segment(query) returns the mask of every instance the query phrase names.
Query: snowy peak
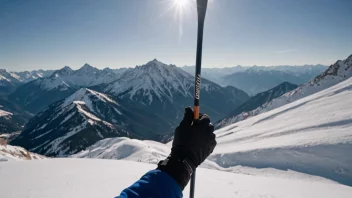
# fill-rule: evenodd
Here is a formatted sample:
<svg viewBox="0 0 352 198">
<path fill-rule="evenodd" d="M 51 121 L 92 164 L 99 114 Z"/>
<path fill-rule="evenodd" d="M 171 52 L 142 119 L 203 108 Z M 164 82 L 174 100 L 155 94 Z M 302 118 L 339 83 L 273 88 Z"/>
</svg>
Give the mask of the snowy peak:
<svg viewBox="0 0 352 198">
<path fill-rule="evenodd" d="M 84 66 L 82 66 L 79 70 L 75 71 L 78 73 L 93 74 L 91 73 L 95 74 L 100 72 L 100 70 L 86 63 Z"/>
<path fill-rule="evenodd" d="M 165 64 L 161 62 L 156 59 L 150 61 L 146 64 L 141 66 L 137 66 L 136 69 L 142 70 L 148 72 L 152 72 L 153 74 L 157 74 L 170 75 L 169 71 L 170 72 L 176 72 L 181 73 L 186 76 L 190 76 L 186 73 L 184 73 L 184 71 L 178 68 L 174 65 L 170 64 L 170 65 Z"/>
<path fill-rule="evenodd" d="M 66 66 L 62 68 L 61 69 L 56 71 L 52 74 L 51 78 L 61 76 L 65 76 L 69 75 L 73 73 L 73 70 L 68 66 Z"/>
<path fill-rule="evenodd" d="M 126 106 L 133 106 L 130 108 L 138 108 L 154 112 L 159 115 L 167 115 L 171 117 L 179 118 L 183 113 L 182 109 L 192 103 L 194 91 L 194 76 L 173 65 L 167 65 L 157 60 L 153 60 L 142 66 L 137 66 L 133 69 L 128 70 L 121 75 L 119 79 L 105 86 L 99 87 L 100 92 L 106 93 L 119 99 Z M 201 87 L 202 103 L 210 116 L 215 120 L 223 118 L 224 114 L 230 113 L 228 107 L 229 105 L 235 108 L 250 97 L 246 93 L 233 87 L 229 87 L 225 88 L 205 79 L 202 79 Z M 166 127 L 175 126 L 176 123 L 171 123 Z"/>
<path fill-rule="evenodd" d="M 12 73 L 8 72 L 4 69 L 0 69 L 0 95 L 4 94 L 6 95 L 14 91 L 22 82 L 20 78 L 16 75 Z"/>
<path fill-rule="evenodd" d="M 43 78 L 51 76 L 54 71 L 52 70 L 44 70 L 40 69 L 38 70 L 29 71 L 17 72 L 11 72 L 11 75 L 15 78 L 22 82 L 23 83 L 27 83 L 31 81 L 35 80 L 39 78 Z"/>
<path fill-rule="evenodd" d="M 352 76 L 352 55 L 346 59 L 342 61 L 343 60 L 338 60 L 335 64 L 331 65 L 325 72 L 315 78 L 311 81 L 310 82 L 311 85 L 330 84 L 331 82 L 340 81 L 341 81 L 348 78 Z"/>
<path fill-rule="evenodd" d="M 66 87 L 71 87 L 75 89 L 78 89 L 82 87 L 88 87 L 97 85 L 105 83 L 109 83 L 117 79 L 117 75 L 114 73 L 100 70 L 88 64 L 86 64 L 78 70 L 73 70 L 67 66 L 53 73 L 49 78 L 45 78 L 42 80 L 37 82 L 37 84 L 40 82 L 42 88 L 49 90 L 55 89 L 61 86 Z"/>
<path fill-rule="evenodd" d="M 116 81 L 108 85 L 103 91 L 117 96 L 124 97 L 128 97 L 133 100 L 137 98 L 143 97 L 147 97 L 146 101 L 150 104 L 156 99 L 162 101 L 166 99 L 171 101 L 174 93 L 178 93 L 184 96 L 189 96 L 189 89 L 193 84 L 192 80 L 193 80 L 192 76 L 180 69 L 173 65 L 167 65 L 158 61 L 155 59 L 142 66 L 138 66 L 134 69 L 128 70 Z"/>
<path fill-rule="evenodd" d="M 75 92 L 75 93 L 64 100 L 63 107 L 74 103 L 79 104 L 79 102 L 81 102 L 80 104 L 86 104 L 90 110 L 94 111 L 92 108 L 92 103 L 95 102 L 99 101 L 100 102 L 107 103 L 105 102 L 116 104 L 114 105 L 118 105 L 117 103 L 106 95 L 86 88 L 82 88 Z"/>
</svg>

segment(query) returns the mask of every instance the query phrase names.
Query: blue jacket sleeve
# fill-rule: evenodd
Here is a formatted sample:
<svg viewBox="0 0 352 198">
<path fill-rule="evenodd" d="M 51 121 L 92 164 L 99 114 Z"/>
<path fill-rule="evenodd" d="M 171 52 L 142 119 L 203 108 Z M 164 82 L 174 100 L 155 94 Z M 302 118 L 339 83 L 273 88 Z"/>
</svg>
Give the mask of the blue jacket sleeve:
<svg viewBox="0 0 352 198">
<path fill-rule="evenodd" d="M 166 173 L 160 170 L 152 170 L 147 173 L 138 181 L 131 186 L 122 191 L 120 195 L 115 198 L 182 198 L 182 191 L 180 187 L 173 178 Z"/>
</svg>

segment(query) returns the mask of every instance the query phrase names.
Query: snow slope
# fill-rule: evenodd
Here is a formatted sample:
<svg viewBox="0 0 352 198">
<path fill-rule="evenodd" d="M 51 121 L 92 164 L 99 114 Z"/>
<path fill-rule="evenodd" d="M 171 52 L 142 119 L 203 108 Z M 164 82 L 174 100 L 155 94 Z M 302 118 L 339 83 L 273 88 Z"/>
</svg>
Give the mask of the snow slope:
<svg viewBox="0 0 352 198">
<path fill-rule="evenodd" d="M 0 163 L 0 189 L 2 197 L 11 198 L 25 197 L 29 198 L 48 197 L 54 198 L 69 197 L 83 197 L 87 198 L 108 197 L 115 197 L 124 189 L 140 178 L 145 173 L 150 170 L 155 169 L 155 165 L 119 160 L 65 159 L 50 159 L 44 160 Z M 274 177 L 265 177 L 231 173 L 204 169 L 199 168 L 197 172 L 197 180 L 196 197 L 203 198 L 215 197 L 258 198 L 270 197 L 273 198 L 309 198 L 313 197 L 326 198 L 336 197 L 341 198 L 348 198 L 352 196 L 352 188 L 334 183 L 328 183 L 317 180 L 302 180 L 299 178 L 294 178 L 284 177 L 280 178 Z M 187 186 L 184 192 L 184 197 L 187 198 L 189 194 L 189 186 Z"/>
<path fill-rule="evenodd" d="M 244 112 L 228 119 L 223 120 L 220 124 L 223 127 L 233 123 L 235 123 L 246 119 L 282 106 L 323 90 L 339 83 L 351 77 L 352 75 L 352 54 L 348 58 L 342 61 L 340 60 L 335 63 L 329 67 L 326 71 L 312 80 L 300 86 L 296 89 L 289 92 L 261 106 L 254 110 L 248 112 Z"/>
<path fill-rule="evenodd" d="M 158 142 L 145 140 L 143 141 L 134 139 L 130 139 L 125 137 L 119 138 L 107 138 L 100 141 L 77 154 L 76 154 L 71 157 L 78 158 L 85 158 L 108 159 L 122 159 L 139 162 L 157 163 L 161 160 L 166 158 L 169 154 L 171 149 L 164 144 Z"/>
<path fill-rule="evenodd" d="M 210 159 L 216 162 L 223 167 L 228 167 L 241 165 L 258 168 L 265 168 L 270 167 L 283 170 L 289 169 L 309 174 L 322 176 L 352 186 L 352 77 L 341 83 L 317 93 L 296 101 L 289 104 L 241 122 L 233 124 L 216 131 L 218 144 Z"/>
<path fill-rule="evenodd" d="M 4 161 L 21 160 L 28 160 L 45 159 L 45 157 L 28 151 L 25 149 L 21 147 L 8 145 L 1 145 L 0 143 L 0 162 Z"/>
</svg>

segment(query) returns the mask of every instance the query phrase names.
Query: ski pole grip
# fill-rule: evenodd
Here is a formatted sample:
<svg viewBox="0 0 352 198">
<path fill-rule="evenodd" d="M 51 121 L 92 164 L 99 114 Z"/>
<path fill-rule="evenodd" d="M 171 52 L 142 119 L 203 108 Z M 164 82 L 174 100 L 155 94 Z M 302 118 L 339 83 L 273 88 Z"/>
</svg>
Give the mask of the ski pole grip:
<svg viewBox="0 0 352 198">
<path fill-rule="evenodd" d="M 199 119 L 200 109 L 200 107 L 198 106 L 194 106 L 194 119 L 197 120 Z"/>
</svg>

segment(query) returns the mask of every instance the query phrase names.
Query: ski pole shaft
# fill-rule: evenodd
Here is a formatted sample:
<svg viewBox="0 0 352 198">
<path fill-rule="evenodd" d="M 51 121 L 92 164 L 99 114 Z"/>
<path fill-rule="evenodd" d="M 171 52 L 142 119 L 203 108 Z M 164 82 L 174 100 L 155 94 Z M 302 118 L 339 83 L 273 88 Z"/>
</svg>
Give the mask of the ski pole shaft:
<svg viewBox="0 0 352 198">
<path fill-rule="evenodd" d="M 196 64 L 195 73 L 195 80 L 194 101 L 194 118 L 195 120 L 199 119 L 200 107 L 200 93 L 201 73 L 202 53 L 203 39 L 204 23 L 207 6 L 208 0 L 197 0 L 198 25 L 197 40 Z M 196 171 L 194 171 L 191 178 L 190 189 L 190 198 L 194 198 L 195 185 L 196 175 Z"/>
</svg>

